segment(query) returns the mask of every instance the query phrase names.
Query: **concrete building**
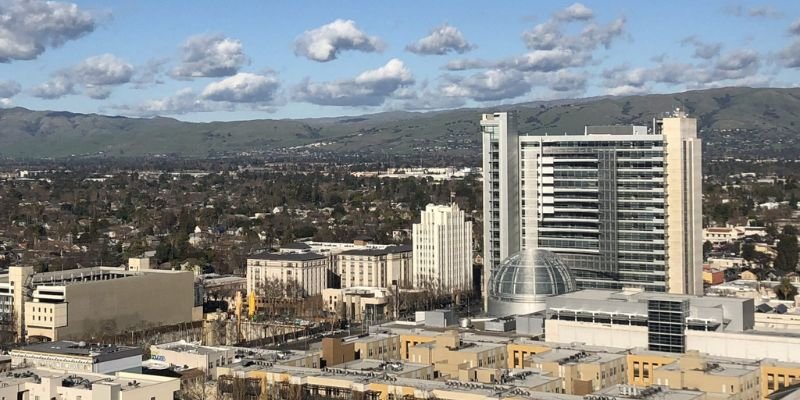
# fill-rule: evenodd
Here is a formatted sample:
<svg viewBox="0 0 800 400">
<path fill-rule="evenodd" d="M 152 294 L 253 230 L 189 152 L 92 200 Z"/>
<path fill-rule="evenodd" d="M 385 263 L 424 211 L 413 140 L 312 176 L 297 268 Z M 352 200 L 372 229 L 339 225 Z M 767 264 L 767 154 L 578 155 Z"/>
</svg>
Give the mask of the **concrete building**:
<svg viewBox="0 0 800 400">
<path fill-rule="evenodd" d="M 505 345 L 492 343 L 464 342 L 457 331 L 447 331 L 435 337 L 433 341 L 417 344 L 409 349 L 409 358 L 411 362 L 434 365 L 434 377 L 449 377 L 456 380 L 460 370 L 469 370 L 475 368 L 482 368 L 503 369 L 507 366 Z"/>
<path fill-rule="evenodd" d="M 582 342 L 593 345 L 623 348 L 643 347 L 651 350 L 680 353 L 692 348 L 689 344 L 689 335 L 693 333 L 720 332 L 742 332 L 752 329 L 754 324 L 752 299 L 659 294 L 632 289 L 622 291 L 585 290 L 547 298 L 547 310 L 551 315 L 545 324 L 545 334 L 548 341 L 565 343 Z"/>
<path fill-rule="evenodd" d="M 0 297 L 5 297 L 11 305 L 12 318 L 16 321 L 18 337 L 40 337 L 48 340 L 83 339 L 100 334 L 107 334 L 151 326 L 171 325 L 192 321 L 201 317 L 201 309 L 194 306 L 194 275 L 190 272 L 146 269 L 134 271 L 113 267 L 98 267 L 40 273 L 34 273 L 32 267 L 15 266 L 10 268 L 7 275 L 0 275 Z"/>
<path fill-rule="evenodd" d="M 796 384 L 800 382 L 800 363 L 795 363 L 781 362 L 774 360 L 766 359 L 761 362 L 760 390 L 762 398 L 767 398 L 770 394 Z"/>
<path fill-rule="evenodd" d="M 522 135 L 517 132 L 516 113 L 502 113 L 482 115 L 484 194 L 484 291 L 492 271 L 501 261 L 523 249 L 533 247 L 551 251 L 559 255 L 574 273 L 580 288 L 620 289 L 624 287 L 639 287 L 649 291 L 691 294 L 702 294 L 701 262 L 702 256 L 700 142 L 696 134 L 696 120 L 676 111 L 672 116 L 654 120 L 652 128 L 641 126 L 587 126 L 582 134 Z"/>
<path fill-rule="evenodd" d="M 320 295 L 326 286 L 327 273 L 329 269 L 329 258 L 324 255 L 312 253 L 267 253 L 248 257 L 246 272 L 248 293 L 254 293 L 261 296 L 262 287 L 267 287 L 273 283 L 279 284 L 283 292 L 283 296 L 291 297 L 297 295 L 305 297 Z"/>
<path fill-rule="evenodd" d="M 352 321 L 382 321 L 389 316 L 389 290 L 384 288 L 362 287 L 353 287 L 345 289 L 324 289 L 322 293 L 323 305 L 323 309 L 327 312 Z"/>
<path fill-rule="evenodd" d="M 4 399 L 41 400 L 53 399 L 74 400 L 173 400 L 180 388 L 180 379 L 165 377 L 124 372 L 118 372 L 112 375 L 78 371 L 69 371 L 38 368 L 25 368 L 16 370 L 12 373 L 0 375 L 0 398 Z"/>
<path fill-rule="evenodd" d="M 657 385 L 663 385 L 673 389 L 689 389 L 702 391 L 711 396 L 736 400 L 760 400 L 760 369 L 757 361 L 737 361 L 717 359 L 710 359 L 695 353 L 682 355 L 677 361 L 655 368 L 653 372 L 653 379 Z"/>
<path fill-rule="evenodd" d="M 603 352 L 589 352 L 581 350 L 555 348 L 528 357 L 525 362 L 525 367 L 534 368 L 549 373 L 553 376 L 562 378 L 562 393 L 582 395 L 586 395 L 613 385 L 626 383 L 627 377 L 625 373 L 626 355 Z"/>
<path fill-rule="evenodd" d="M 414 287 L 449 292 L 453 290 L 469 290 L 472 286 L 472 221 L 467 221 L 464 211 L 460 210 L 457 204 L 453 203 L 449 206 L 428 204 L 422 213 L 420 222 L 413 225 L 413 270 L 412 277 Z"/>
<path fill-rule="evenodd" d="M 407 365 L 416 368 L 415 364 L 399 363 L 404 369 L 398 374 L 390 369 L 372 370 L 361 370 L 341 368 L 326 368 L 322 370 L 281 366 L 268 366 L 259 371 L 254 371 L 247 375 L 260 394 L 265 395 L 269 398 L 300 398 L 304 399 L 323 398 L 390 400 L 411 399 L 474 400 L 495 400 L 499 398 L 523 400 L 581 400 L 581 397 L 561 395 L 557 393 L 559 379 L 531 371 L 520 370 L 510 371 L 504 378 L 505 384 L 492 384 L 475 381 L 470 382 L 453 379 L 445 381 L 409 378 L 401 376 Z M 222 397 L 232 393 L 233 386 L 231 378 L 221 377 L 219 386 Z M 373 362 L 366 361 L 370 366 Z"/>
<path fill-rule="evenodd" d="M 341 288 L 362 287 L 371 287 L 388 288 L 392 286 L 393 281 L 397 281 L 400 288 L 406 286 L 409 281 L 408 277 L 412 266 L 412 246 L 399 245 L 376 249 L 358 249 L 344 250 L 336 255 L 336 271 L 341 279 Z"/>
<path fill-rule="evenodd" d="M 169 364 L 169 365 L 184 368 L 194 368 L 203 371 L 209 376 L 216 376 L 216 369 L 220 367 L 227 366 L 233 363 L 236 352 L 234 348 L 228 347 L 220 347 L 204 346 L 197 343 L 188 342 L 182 341 L 153 345 L 150 346 L 151 359 Z"/>
<path fill-rule="evenodd" d="M 55 341 L 28 345 L 10 351 L 12 368 L 23 368 L 27 367 L 65 370 L 78 372 L 111 373 L 119 371 L 133 371 L 140 370 L 143 352 L 141 348 L 124 346 L 89 344 L 84 342 Z"/>
</svg>

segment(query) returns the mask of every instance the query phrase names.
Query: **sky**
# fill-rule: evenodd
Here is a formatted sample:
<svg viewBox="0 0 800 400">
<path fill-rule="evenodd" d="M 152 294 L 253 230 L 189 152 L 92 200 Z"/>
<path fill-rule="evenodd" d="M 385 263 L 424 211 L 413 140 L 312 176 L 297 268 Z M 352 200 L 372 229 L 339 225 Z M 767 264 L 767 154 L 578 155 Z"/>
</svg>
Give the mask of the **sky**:
<svg viewBox="0 0 800 400">
<path fill-rule="evenodd" d="M 450 1 L 245 1 L 80 1 L 0 0 L 0 106 L 143 117 L 167 116 L 190 121 L 328 117 L 400 110 L 421 111 L 607 95 L 666 93 L 722 86 L 793 87 L 800 83 L 800 1 L 747 2 L 703 1 Z"/>
</svg>

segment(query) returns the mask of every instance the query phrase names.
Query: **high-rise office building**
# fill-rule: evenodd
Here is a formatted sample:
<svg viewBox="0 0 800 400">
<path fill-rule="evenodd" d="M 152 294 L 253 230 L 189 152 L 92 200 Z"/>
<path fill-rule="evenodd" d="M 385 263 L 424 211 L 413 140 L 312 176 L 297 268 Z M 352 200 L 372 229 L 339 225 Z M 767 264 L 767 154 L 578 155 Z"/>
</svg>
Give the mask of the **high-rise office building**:
<svg viewBox="0 0 800 400">
<path fill-rule="evenodd" d="M 449 291 L 454 289 L 469 290 L 472 286 L 472 222 L 466 220 L 464 211 L 460 210 L 457 204 L 445 205 L 438 205 L 428 204 L 421 214 L 421 222 L 413 225 L 413 259 L 412 278 L 414 286 L 418 288 L 428 288 Z"/>
<path fill-rule="evenodd" d="M 653 120 L 653 127 L 637 126 L 587 126 L 582 134 L 542 135 L 518 134 L 515 113 L 483 114 L 482 119 L 484 190 L 484 289 L 494 267 L 507 257 L 522 249 L 533 247 L 549 250 L 557 254 L 575 274 L 579 287 L 616 289 L 624 287 L 639 287 L 649 291 L 691 294 L 702 294 L 701 263 L 702 251 L 701 200 L 701 144 L 696 133 L 696 121 L 678 110 L 667 117 Z"/>
</svg>

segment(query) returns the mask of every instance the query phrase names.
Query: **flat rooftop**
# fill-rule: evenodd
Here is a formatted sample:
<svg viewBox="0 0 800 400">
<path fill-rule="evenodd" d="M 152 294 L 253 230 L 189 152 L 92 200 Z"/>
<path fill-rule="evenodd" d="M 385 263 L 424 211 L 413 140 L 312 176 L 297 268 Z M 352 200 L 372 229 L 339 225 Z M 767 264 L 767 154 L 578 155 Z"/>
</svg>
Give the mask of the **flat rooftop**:
<svg viewBox="0 0 800 400">
<path fill-rule="evenodd" d="M 333 368 L 357 370 L 360 371 L 385 371 L 390 374 L 395 373 L 406 373 L 431 367 L 429 365 L 406 362 L 389 362 L 381 360 L 371 359 L 360 359 L 341 364 L 337 364 Z"/>
<path fill-rule="evenodd" d="M 322 259 L 327 259 L 327 256 L 319 254 L 313 253 L 264 253 L 248 256 L 248 259 L 255 259 L 273 261 L 308 261 Z"/>
<path fill-rule="evenodd" d="M 672 389 L 662 386 L 651 386 L 647 388 L 634 388 L 629 385 L 621 385 L 619 384 L 610 386 L 593 393 L 596 396 L 605 396 L 615 398 L 628 398 L 649 399 L 649 398 L 661 400 L 688 400 L 703 399 L 707 397 L 704 392 L 689 390 L 680 390 Z M 633 395 L 633 390 L 641 394 Z"/>
<path fill-rule="evenodd" d="M 206 355 L 228 351 L 232 351 L 233 349 L 221 347 L 205 346 L 195 343 L 181 341 L 175 342 L 154 345 L 152 346 L 153 348 L 183 353 L 188 353 Z"/>
<path fill-rule="evenodd" d="M 412 246 L 408 245 L 399 245 L 387 247 L 383 249 L 358 249 L 346 250 L 338 254 L 345 255 L 373 256 L 379 256 L 398 253 L 409 252 L 413 250 Z"/>
<path fill-rule="evenodd" d="M 82 357 L 92 358 L 98 362 L 102 362 L 112 360 L 134 356 L 141 356 L 144 351 L 140 348 L 136 347 L 96 344 L 88 344 L 84 342 L 60 341 L 54 341 L 28 345 L 11 351 L 12 357 L 21 352 Z"/>
<path fill-rule="evenodd" d="M 580 350 L 566 349 L 556 348 L 529 356 L 528 359 L 535 363 L 548 362 L 558 362 L 561 364 L 584 363 L 604 363 L 625 358 L 626 355 L 601 352 L 588 352 Z"/>
<path fill-rule="evenodd" d="M 118 384 L 121 391 L 125 391 L 162 383 L 175 379 L 165 377 L 119 372 L 113 375 L 75 371 L 64 371 L 42 368 L 21 368 L 2 373 L 0 375 L 0 386 L 7 385 L 11 386 L 31 382 L 35 382 L 42 378 L 51 378 L 56 382 L 58 386 L 69 387 L 78 387 L 90 390 L 92 384 L 109 385 L 113 385 Z"/>
</svg>

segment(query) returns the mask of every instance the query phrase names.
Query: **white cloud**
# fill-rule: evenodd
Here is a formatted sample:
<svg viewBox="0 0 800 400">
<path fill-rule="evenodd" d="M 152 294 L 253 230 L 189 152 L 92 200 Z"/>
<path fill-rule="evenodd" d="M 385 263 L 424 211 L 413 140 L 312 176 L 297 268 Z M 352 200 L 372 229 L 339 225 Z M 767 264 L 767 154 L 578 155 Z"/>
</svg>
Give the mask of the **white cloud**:
<svg viewBox="0 0 800 400">
<path fill-rule="evenodd" d="M 559 20 L 566 21 L 583 21 L 591 19 L 595 16 L 592 10 L 581 3 L 575 3 L 560 11 L 555 13 L 554 17 Z"/>
<path fill-rule="evenodd" d="M 450 71 L 460 71 L 474 69 L 482 69 L 491 67 L 492 63 L 488 61 L 479 59 L 455 59 L 450 61 L 442 68 Z"/>
<path fill-rule="evenodd" d="M 66 95 L 75 93 L 74 84 L 66 75 L 55 75 L 48 81 L 42 84 L 36 86 L 31 89 L 31 94 L 32 96 L 44 99 L 56 99 Z"/>
<path fill-rule="evenodd" d="M 428 36 L 422 38 L 415 43 L 408 45 L 405 49 L 411 52 L 422 55 L 444 55 L 453 52 L 460 54 L 470 51 L 475 47 L 466 40 L 461 31 L 454 27 L 447 24 L 444 24 L 432 30 Z"/>
<path fill-rule="evenodd" d="M 800 68 L 800 39 L 796 39 L 788 46 L 783 49 L 779 52 L 778 56 L 783 66 L 791 68 Z"/>
<path fill-rule="evenodd" d="M 93 56 L 68 69 L 62 70 L 52 75 L 50 80 L 33 88 L 32 95 L 36 97 L 47 99 L 54 99 L 76 93 L 76 86 L 84 86 L 84 94 L 93 99 L 105 99 L 109 97 L 114 87 L 130 82 L 135 72 L 134 67 L 126 61 L 111 54 L 104 54 Z"/>
<path fill-rule="evenodd" d="M 790 25 L 789 32 L 794 35 L 800 35 L 800 19 L 797 19 Z"/>
<path fill-rule="evenodd" d="M 72 3 L 52 1 L 30 0 L 5 0 L 0 2 L 0 63 L 6 63 L 16 60 L 31 60 L 36 58 L 49 47 L 59 47 L 68 41 L 77 39 L 93 31 L 96 27 L 96 22 L 93 16 Z"/>
<path fill-rule="evenodd" d="M 72 69 L 71 74 L 74 80 L 89 86 L 97 86 L 118 85 L 130 82 L 134 72 L 133 66 L 125 61 L 111 54 L 101 54 L 103 55 L 93 56 L 86 59 L 77 65 Z"/>
<path fill-rule="evenodd" d="M 18 94 L 21 90 L 21 85 L 15 81 L 10 80 L 6 81 L 0 81 L 0 98 L 5 99 L 9 99 L 13 97 Z"/>
<path fill-rule="evenodd" d="M 509 69 L 491 69 L 465 77 L 457 76 L 446 77 L 447 81 L 440 86 L 440 90 L 442 94 L 449 97 L 468 98 L 478 101 L 492 101 L 515 98 L 526 94 L 530 91 L 532 86 L 525 78 L 524 74 L 518 71 Z"/>
<path fill-rule="evenodd" d="M 280 84 L 279 80 L 273 75 L 260 75 L 249 73 L 238 73 L 238 74 L 210 84 L 206 86 L 202 93 L 202 98 L 213 101 L 224 102 L 249 103 L 268 103 L 273 101 L 277 90 Z"/>
<path fill-rule="evenodd" d="M 694 47 L 694 57 L 704 59 L 711 59 L 718 56 L 722 48 L 722 43 L 713 43 L 705 42 L 693 35 L 686 38 L 681 41 L 681 45 L 690 45 Z"/>
<path fill-rule="evenodd" d="M 221 104 L 205 101 L 199 97 L 191 88 L 185 88 L 180 90 L 173 95 L 159 99 L 154 99 L 148 100 L 138 105 L 125 105 L 112 107 L 115 109 L 127 115 L 138 116 L 149 116 L 180 115 L 195 112 L 207 112 L 227 109 Z M 226 108 L 232 110 L 231 106 Z"/>
<path fill-rule="evenodd" d="M 295 40 L 294 46 L 296 55 L 303 56 L 313 61 L 324 62 L 336 59 L 342 51 L 355 50 L 365 52 L 381 52 L 386 46 L 378 37 L 369 36 L 358 28 L 353 20 L 338 19 L 330 23 L 315 29 L 306 31 Z"/>
<path fill-rule="evenodd" d="M 352 79 L 321 83 L 312 82 L 308 79 L 294 88 L 294 100 L 321 105 L 344 106 L 377 106 L 382 104 L 400 89 L 414 83 L 414 78 L 412 73 L 400 59 L 392 59 L 380 68 L 365 71 Z"/>
<path fill-rule="evenodd" d="M 728 5 L 723 8 L 723 12 L 729 15 L 740 17 L 763 18 L 779 18 L 783 16 L 783 13 L 770 6 L 763 6 L 745 7 L 741 5 Z"/>
<path fill-rule="evenodd" d="M 188 79 L 204 77 L 224 77 L 236 74 L 240 68 L 248 63 L 249 59 L 244 52 L 242 44 L 239 40 L 234 39 L 218 34 L 202 34 L 189 37 L 182 47 L 181 63 L 170 74 L 177 79 Z"/>
</svg>

